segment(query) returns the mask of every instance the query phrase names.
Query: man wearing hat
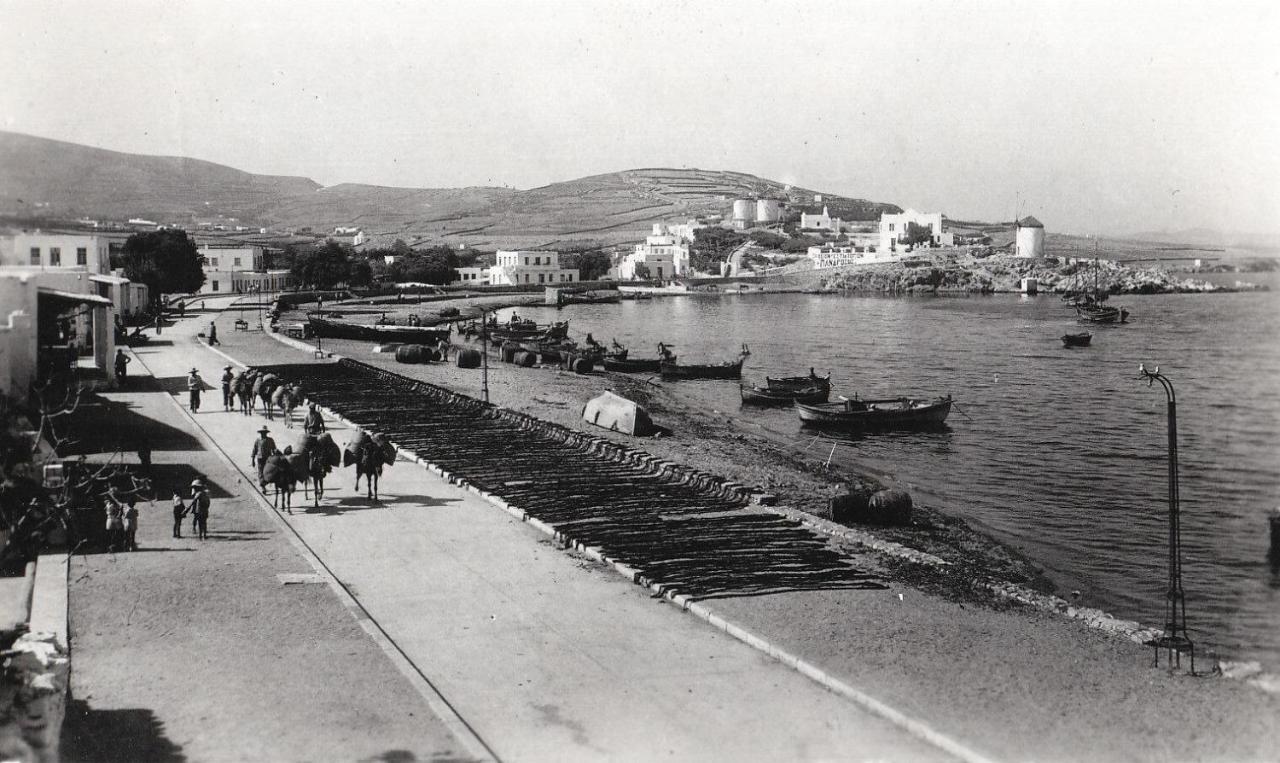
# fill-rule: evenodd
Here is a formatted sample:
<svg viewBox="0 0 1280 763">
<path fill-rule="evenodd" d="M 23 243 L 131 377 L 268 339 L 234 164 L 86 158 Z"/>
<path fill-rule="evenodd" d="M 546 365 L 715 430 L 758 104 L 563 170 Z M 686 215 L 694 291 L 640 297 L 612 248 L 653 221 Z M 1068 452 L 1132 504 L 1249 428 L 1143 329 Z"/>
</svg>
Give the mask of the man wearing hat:
<svg viewBox="0 0 1280 763">
<path fill-rule="evenodd" d="M 232 388 L 232 384 L 234 377 L 231 364 L 224 367 L 224 373 L 220 378 L 225 411 L 232 411 L 234 407 L 234 396 Z"/>
<path fill-rule="evenodd" d="M 254 442 L 251 454 L 251 463 L 257 469 L 260 485 L 262 481 L 263 469 L 268 458 L 277 452 L 276 445 L 268 433 L 268 428 L 264 425 L 259 431 L 260 437 Z"/>
<path fill-rule="evenodd" d="M 200 377 L 197 369 L 193 367 L 190 371 L 187 380 L 187 387 L 189 391 L 190 398 L 189 402 L 192 413 L 198 412 L 200 404 L 200 397 L 203 381 Z"/>
<path fill-rule="evenodd" d="M 309 409 L 304 424 L 304 431 L 308 434 L 317 436 L 326 431 L 326 426 L 322 415 L 318 409 L 317 404 L 313 402 L 309 404 Z"/>
<path fill-rule="evenodd" d="M 193 516 L 193 530 L 201 540 L 207 539 L 207 523 L 211 501 L 208 491 L 200 478 L 196 478 L 191 484 L 192 492 L 191 509 Z"/>
</svg>

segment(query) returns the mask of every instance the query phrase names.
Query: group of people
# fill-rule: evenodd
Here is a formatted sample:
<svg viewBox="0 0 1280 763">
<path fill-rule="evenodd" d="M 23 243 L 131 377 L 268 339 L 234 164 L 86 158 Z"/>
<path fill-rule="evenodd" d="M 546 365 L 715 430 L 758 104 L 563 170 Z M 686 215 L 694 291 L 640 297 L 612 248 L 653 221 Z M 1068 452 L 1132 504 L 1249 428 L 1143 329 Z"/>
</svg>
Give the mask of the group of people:
<svg viewBox="0 0 1280 763">
<path fill-rule="evenodd" d="M 184 502 L 180 491 L 174 490 L 172 501 L 173 523 L 173 538 L 181 538 L 182 521 L 189 512 L 192 516 L 192 531 L 199 539 L 203 540 L 207 538 L 207 526 L 211 501 L 208 489 L 199 477 L 191 482 L 191 498 L 189 504 Z"/>
<path fill-rule="evenodd" d="M 107 543 L 109 552 L 137 550 L 136 535 L 139 514 L 136 505 L 136 495 L 122 495 L 115 485 L 109 487 L 105 498 Z"/>
</svg>

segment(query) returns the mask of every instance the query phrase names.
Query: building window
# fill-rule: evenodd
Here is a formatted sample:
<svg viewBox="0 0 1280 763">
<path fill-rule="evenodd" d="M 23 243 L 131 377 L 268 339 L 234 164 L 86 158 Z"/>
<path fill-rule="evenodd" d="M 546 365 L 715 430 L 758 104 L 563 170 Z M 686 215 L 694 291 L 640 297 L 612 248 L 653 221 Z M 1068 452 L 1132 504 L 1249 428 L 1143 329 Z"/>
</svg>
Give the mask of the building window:
<svg viewBox="0 0 1280 763">
<path fill-rule="evenodd" d="M 218 266 L 218 258 L 214 257 L 210 258 L 209 262 L 212 267 L 217 268 Z"/>
<path fill-rule="evenodd" d="M 76 251 L 76 264 L 82 266 L 87 266 L 87 248 L 79 247 Z"/>
<path fill-rule="evenodd" d="M 60 247 L 50 247 L 50 266 L 60 266 L 61 262 L 61 254 Z"/>
<path fill-rule="evenodd" d="M 539 274 L 539 283 L 545 283 L 545 274 Z"/>
<path fill-rule="evenodd" d="M 890 232 L 894 231 L 895 229 L 895 224 L 893 223 L 889 223 L 889 227 L 888 228 Z"/>
<path fill-rule="evenodd" d="M 568 278 L 567 280 L 571 282 L 574 280 L 573 274 L 571 272 L 569 275 L 568 273 Z"/>
<path fill-rule="evenodd" d="M 235 257 L 234 260 L 234 266 L 238 267 L 241 266 L 241 258 L 239 257 Z"/>
<path fill-rule="evenodd" d="M 32 247 L 30 250 L 30 265 L 41 265 L 41 251 L 39 247 Z"/>
<path fill-rule="evenodd" d="M 537 255 L 534 259 L 534 264 L 536 265 L 540 265 L 541 263 L 541 257 Z"/>
<path fill-rule="evenodd" d="M 219 281 L 214 279 L 211 283 L 211 290 L 215 292 L 219 291 Z"/>
<path fill-rule="evenodd" d="M 524 273 L 524 279 L 525 283 L 529 283 L 530 281 L 530 275 L 526 273 L 525 275 Z"/>
</svg>

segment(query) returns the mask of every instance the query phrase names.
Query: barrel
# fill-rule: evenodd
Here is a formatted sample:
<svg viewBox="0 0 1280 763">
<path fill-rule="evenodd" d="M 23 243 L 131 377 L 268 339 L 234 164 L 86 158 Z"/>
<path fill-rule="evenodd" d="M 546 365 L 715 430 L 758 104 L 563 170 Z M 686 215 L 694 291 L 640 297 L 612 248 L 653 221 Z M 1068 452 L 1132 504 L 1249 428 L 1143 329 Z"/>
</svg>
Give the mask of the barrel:
<svg viewBox="0 0 1280 763">
<path fill-rule="evenodd" d="M 433 349 L 428 349 L 426 353 L 427 355 L 427 360 L 434 362 L 438 362 L 441 358 L 440 351 Z"/>
<path fill-rule="evenodd" d="M 417 344 L 407 344 L 397 348 L 395 355 L 397 362 L 411 364 L 422 363 L 426 362 L 427 356 L 425 347 Z"/>
<path fill-rule="evenodd" d="M 527 368 L 535 365 L 536 361 L 536 355 L 530 352 L 521 350 L 516 352 L 513 357 L 512 362 L 518 366 Z"/>
<path fill-rule="evenodd" d="M 514 357 L 516 353 L 520 351 L 519 345 L 513 342 L 504 342 L 501 347 L 501 357 L 504 362 L 514 362 Z"/>
<path fill-rule="evenodd" d="M 456 358 L 456 365 L 460 368 L 477 368 L 481 366 L 482 358 L 480 351 L 473 349 L 466 349 L 457 353 Z"/>
<path fill-rule="evenodd" d="M 593 369 L 593 364 L 591 360 L 582 356 L 575 356 L 571 361 L 570 367 L 575 373 L 582 374 L 590 373 Z"/>
</svg>

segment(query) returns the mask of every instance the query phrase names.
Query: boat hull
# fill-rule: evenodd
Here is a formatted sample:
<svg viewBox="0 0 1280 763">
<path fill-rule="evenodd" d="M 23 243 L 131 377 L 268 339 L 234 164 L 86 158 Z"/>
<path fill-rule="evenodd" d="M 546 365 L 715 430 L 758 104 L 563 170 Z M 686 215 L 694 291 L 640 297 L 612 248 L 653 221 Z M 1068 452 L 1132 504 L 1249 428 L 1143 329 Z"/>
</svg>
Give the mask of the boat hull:
<svg viewBox="0 0 1280 763">
<path fill-rule="evenodd" d="M 775 377 L 766 377 L 766 387 L 770 390 L 802 390 L 815 387 L 821 389 L 830 390 L 830 376 L 823 377 L 811 376 Z"/>
<path fill-rule="evenodd" d="M 442 340 L 447 341 L 452 331 L 447 327 L 435 327 L 358 324 L 350 322 L 319 318 L 312 316 L 309 321 L 313 335 L 323 338 L 350 339 L 383 343 L 405 343 L 434 344 Z"/>
<path fill-rule="evenodd" d="M 741 399 L 743 404 L 764 406 L 788 406 L 798 402 L 808 404 L 826 403 L 829 398 L 830 389 L 814 386 L 804 389 L 791 389 L 787 390 L 754 386 L 740 388 Z"/>
<path fill-rule="evenodd" d="M 660 373 L 661 360 L 656 358 L 652 359 L 636 359 L 618 358 L 606 356 L 603 360 L 603 366 L 605 370 L 623 373 Z"/>
<path fill-rule="evenodd" d="M 664 380 L 722 379 L 740 379 L 744 357 L 736 361 L 717 364 L 689 365 L 682 365 L 675 362 L 665 361 L 660 362 L 659 371 Z"/>
<path fill-rule="evenodd" d="M 1061 339 L 1065 347 L 1082 347 L 1089 346 L 1093 335 L 1088 332 L 1079 334 L 1067 334 L 1062 336 Z"/>
<path fill-rule="evenodd" d="M 837 429 L 846 431 L 901 430 L 939 428 L 944 424 L 951 410 L 952 399 L 948 396 L 927 401 L 902 398 L 817 404 L 796 403 L 795 407 L 802 424 L 815 427 Z"/>
</svg>

